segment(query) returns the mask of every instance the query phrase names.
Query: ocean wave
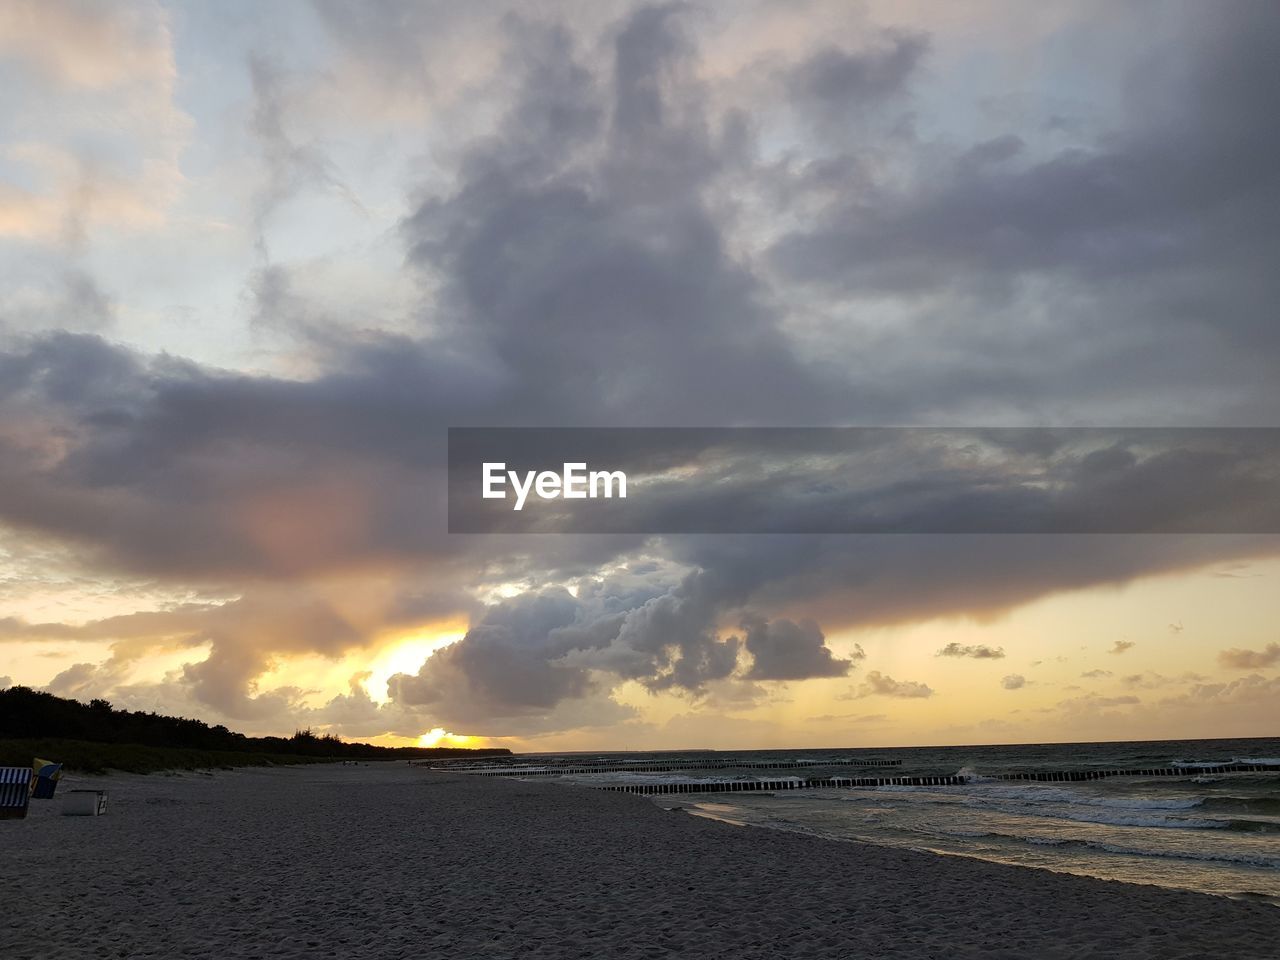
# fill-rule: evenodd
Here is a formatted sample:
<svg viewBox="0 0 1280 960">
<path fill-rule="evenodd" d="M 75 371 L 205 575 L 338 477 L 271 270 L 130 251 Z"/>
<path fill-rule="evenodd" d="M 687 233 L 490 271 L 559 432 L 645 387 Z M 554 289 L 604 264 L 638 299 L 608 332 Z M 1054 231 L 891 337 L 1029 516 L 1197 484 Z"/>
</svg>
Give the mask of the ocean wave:
<svg viewBox="0 0 1280 960">
<path fill-rule="evenodd" d="M 1280 822 L 1239 819 L 1241 820 L 1230 820 L 1227 829 L 1243 832 L 1274 833 L 1280 833 Z"/>
<path fill-rule="evenodd" d="M 688 775 L 658 772 L 654 773 L 619 771 L 615 772 L 584 774 L 570 774 L 563 777 L 565 781 L 587 785 L 606 784 L 668 784 L 673 783 L 697 785 L 706 785 L 728 783 L 761 782 L 761 778 L 746 776 L 718 776 L 696 777 Z M 768 777 L 769 782 L 801 782 L 803 778 L 791 776 Z"/>
<path fill-rule="evenodd" d="M 1280 857 L 1254 853 L 1222 851 L 1167 851 L 1151 849 L 1139 849 L 1112 843 L 1093 841 L 1075 841 L 1084 846 L 1112 853 L 1211 862 L 1235 863 L 1280 870 Z"/>
<path fill-rule="evenodd" d="M 1044 786 L 994 781 L 986 783 L 957 786 L 912 786 L 890 785 L 867 789 L 879 794 L 897 794 L 918 795 L 925 803 L 929 797 L 947 797 L 946 802 L 962 802 L 972 806 L 980 806 L 995 802 L 1003 803 L 1018 802 L 1033 804 L 1053 803 L 1114 809 L 1149 810 L 1191 810 L 1203 801 L 1198 797 L 1138 797 L 1130 795 L 1104 796 L 1065 789 L 1055 786 Z"/>
<path fill-rule="evenodd" d="M 1001 804 L 998 798 L 990 798 L 993 802 L 970 804 L 1008 815 L 1064 820 L 1079 823 L 1106 826 L 1190 830 L 1225 830 L 1269 833 L 1280 832 L 1280 821 L 1247 819 L 1242 817 L 1198 816 L 1202 801 L 1194 800 L 1185 803 L 1151 800 L 1146 802 L 1132 798 L 1118 798 L 1107 803 L 1107 798 L 1089 798 L 1088 802 L 1071 799 L 1035 803 Z M 1220 812 L 1252 812 L 1266 814 L 1266 810 L 1242 810 L 1237 808 Z M 1185 816 L 1172 815 L 1178 813 L 1189 814 Z"/>
<path fill-rule="evenodd" d="M 1169 766 L 1181 769 L 1202 769 L 1213 768 L 1227 765 L 1232 763 L 1241 762 L 1235 760 L 1227 761 L 1223 760 L 1209 761 L 1173 760 L 1169 762 Z"/>
<path fill-rule="evenodd" d="M 990 831 L 981 835 L 971 835 L 967 832 L 952 835 L 960 838 L 981 837 L 991 837 L 995 840 L 1007 840 L 1035 846 L 1066 847 L 1132 856 L 1157 856 L 1162 859 L 1183 860 L 1197 860 L 1203 863 L 1234 863 L 1280 870 L 1280 856 L 1270 856 L 1248 852 L 1216 850 L 1160 850 L 1099 840 L 1078 840 L 1066 837 L 1030 837 L 995 831 Z"/>
<path fill-rule="evenodd" d="M 1264 758 L 1236 757 L 1229 760 L 1211 760 L 1207 761 L 1193 760 L 1173 760 L 1168 762 L 1170 766 L 1183 769 L 1199 769 L 1210 768 L 1234 764 L 1241 764 L 1280 767 L 1280 758 Z"/>
<path fill-rule="evenodd" d="M 1213 796 L 1204 799 L 1201 804 L 1204 809 L 1217 811 L 1238 812 L 1280 816 L 1280 797 L 1267 796 L 1262 797 Z"/>
<path fill-rule="evenodd" d="M 915 786 L 889 785 L 865 789 L 877 795 L 913 795 L 920 802 L 959 802 L 971 806 L 982 806 L 991 803 L 1061 804 L 1121 811 L 1189 811 L 1198 809 L 1280 815 L 1280 796 L 1143 796 L 1115 793 L 1104 795 L 1098 793 L 1066 789 L 1056 786 L 1001 782 L 989 782 L 959 786 Z M 851 800 L 867 801 L 872 797 L 850 797 Z"/>
<path fill-rule="evenodd" d="M 1203 800 L 1197 797 L 1154 797 L 1146 798 L 1129 795 L 1103 796 L 1052 788 L 1039 790 L 1031 789 L 1012 789 L 1004 793 L 993 791 L 983 795 L 978 799 L 1015 800 L 1037 803 L 1058 803 L 1115 810 L 1153 811 L 1162 810 L 1191 810 L 1199 806 Z"/>
<path fill-rule="evenodd" d="M 939 830 L 934 832 L 935 836 L 962 839 L 978 839 L 989 838 L 1046 847 L 1087 849 L 1122 855 L 1207 862 L 1233 863 L 1280 870 L 1280 858 L 1259 853 L 1215 850 L 1162 850 L 1103 841 L 1072 838 L 1057 838 L 1006 833 L 998 831 L 955 831 Z"/>
<path fill-rule="evenodd" d="M 935 804 L 941 806 L 959 806 L 1006 815 L 1064 820 L 1106 826 L 1192 830 L 1230 830 L 1260 832 L 1280 832 L 1280 820 L 1255 820 L 1237 815 L 1250 814 L 1263 816 L 1280 815 L 1280 800 L 1269 798 L 1226 797 L 1222 798 L 1106 796 L 1091 795 L 1054 787 L 1008 786 L 1002 785 L 980 785 L 977 792 L 944 787 L 889 786 L 868 789 L 868 795 L 841 797 L 844 802 L 867 803 L 905 801 L 911 804 Z M 828 800 L 829 795 L 811 794 L 813 800 Z"/>
<path fill-rule="evenodd" d="M 1104 826 L 1135 827 L 1188 830 L 1230 830 L 1232 821 L 1224 819 L 1160 816 L 1138 813 L 1131 814 L 1098 808 L 1072 809 L 1066 806 L 1047 806 L 1042 808 L 1020 808 L 1016 810 L 1004 810 L 1000 812 L 1033 816 L 1039 818 L 1066 820 L 1077 823 L 1096 824 Z"/>
</svg>

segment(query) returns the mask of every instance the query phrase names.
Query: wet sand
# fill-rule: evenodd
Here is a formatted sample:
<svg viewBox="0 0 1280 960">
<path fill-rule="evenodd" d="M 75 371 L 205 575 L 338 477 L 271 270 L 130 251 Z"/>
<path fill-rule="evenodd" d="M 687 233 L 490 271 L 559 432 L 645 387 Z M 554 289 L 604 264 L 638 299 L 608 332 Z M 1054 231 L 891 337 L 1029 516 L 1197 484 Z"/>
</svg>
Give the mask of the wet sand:
<svg viewBox="0 0 1280 960">
<path fill-rule="evenodd" d="M 642 798 L 550 784 L 436 774 L 394 763 L 77 779 L 59 786 L 108 789 L 110 809 L 104 818 L 59 817 L 59 801 L 35 802 L 26 821 L 0 821 L 0 957 L 185 957 L 866 958 L 1275 958 L 1280 940 L 1280 910 L 1272 906 L 725 824 L 665 810 Z"/>
</svg>

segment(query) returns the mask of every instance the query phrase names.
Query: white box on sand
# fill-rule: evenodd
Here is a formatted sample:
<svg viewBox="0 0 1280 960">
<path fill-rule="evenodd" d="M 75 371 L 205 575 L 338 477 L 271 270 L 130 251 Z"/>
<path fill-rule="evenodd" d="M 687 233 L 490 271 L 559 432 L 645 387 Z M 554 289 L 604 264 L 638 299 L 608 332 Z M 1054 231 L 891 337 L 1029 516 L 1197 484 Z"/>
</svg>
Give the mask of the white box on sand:
<svg viewBox="0 0 1280 960">
<path fill-rule="evenodd" d="M 106 791 L 90 790 L 74 790 L 67 793 L 62 805 L 62 815 L 67 816 L 97 816 L 105 813 L 107 797 Z"/>
</svg>

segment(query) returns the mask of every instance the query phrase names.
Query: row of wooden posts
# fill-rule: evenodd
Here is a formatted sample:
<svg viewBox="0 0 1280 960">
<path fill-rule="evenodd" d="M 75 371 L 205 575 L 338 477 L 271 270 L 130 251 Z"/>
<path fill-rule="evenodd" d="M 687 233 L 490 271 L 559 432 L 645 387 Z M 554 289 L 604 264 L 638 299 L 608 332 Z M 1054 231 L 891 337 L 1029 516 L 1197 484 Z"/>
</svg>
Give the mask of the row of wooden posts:
<svg viewBox="0 0 1280 960">
<path fill-rule="evenodd" d="M 553 776 L 588 773 L 637 772 L 672 772 L 684 769 L 779 769 L 810 768 L 821 766 L 892 767 L 902 765 L 902 760 L 846 760 L 842 759 L 817 762 L 806 761 L 751 762 L 711 761 L 700 762 L 692 761 L 650 762 L 569 766 L 541 765 L 537 768 L 523 769 L 517 766 L 480 766 L 468 768 L 427 763 L 434 770 L 465 773 L 472 776 Z"/>
<path fill-rule="evenodd" d="M 829 776 L 776 779 L 720 781 L 675 781 L 619 784 L 609 783 L 590 785 L 605 791 L 641 794 L 703 793 L 845 788 L 872 788 L 886 786 L 939 786 L 960 785 L 985 780 L 1047 782 L 1076 782 L 1118 777 L 1194 777 L 1209 774 L 1260 772 L 1276 772 L 1280 766 L 1267 764 L 1231 763 L 1212 766 L 1181 766 L 1129 769 L 1054 771 L 1028 771 L 1000 774 L 989 777 L 973 777 L 961 774 L 940 776 L 854 777 Z M 614 767 L 588 767 L 522 771 L 516 769 L 469 771 L 470 775 L 522 777 L 587 773 L 616 772 L 623 768 Z M 761 767 L 778 768 L 784 764 L 756 764 Z"/>
</svg>

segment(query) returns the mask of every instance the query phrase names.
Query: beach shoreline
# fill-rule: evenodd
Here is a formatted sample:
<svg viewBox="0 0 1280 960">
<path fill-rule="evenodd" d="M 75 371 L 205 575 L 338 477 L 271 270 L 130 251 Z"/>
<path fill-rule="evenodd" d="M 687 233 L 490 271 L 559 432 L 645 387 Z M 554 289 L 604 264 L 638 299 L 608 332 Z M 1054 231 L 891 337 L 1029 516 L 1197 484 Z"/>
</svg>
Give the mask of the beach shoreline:
<svg viewBox="0 0 1280 960">
<path fill-rule="evenodd" d="M 645 798 L 559 784 L 465 777 L 390 762 L 194 774 L 76 778 L 59 790 L 90 787 L 110 792 L 108 814 L 101 818 L 58 817 L 59 800 L 34 803 L 29 819 L 0 824 L 1 948 L 8 957 L 602 957 L 1033 957 L 1268 958 L 1280 939 L 1280 908 L 1220 897 L 1074 876 L 777 830 L 751 830 L 664 808 Z"/>
</svg>

